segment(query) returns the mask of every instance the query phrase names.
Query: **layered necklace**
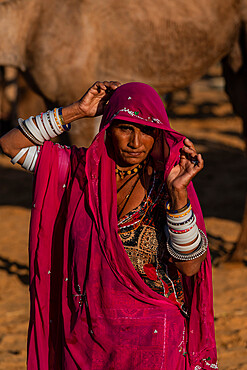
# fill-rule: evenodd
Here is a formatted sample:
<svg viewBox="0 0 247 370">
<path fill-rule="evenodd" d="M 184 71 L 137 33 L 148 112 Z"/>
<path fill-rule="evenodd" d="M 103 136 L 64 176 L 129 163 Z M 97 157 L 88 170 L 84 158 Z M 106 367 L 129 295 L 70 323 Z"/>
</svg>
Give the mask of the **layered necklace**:
<svg viewBox="0 0 247 370">
<path fill-rule="evenodd" d="M 118 205 L 117 207 L 118 209 L 118 218 L 120 218 L 136 186 L 140 179 L 140 174 L 141 170 L 144 178 L 144 172 L 147 161 L 145 160 L 137 166 L 131 170 L 124 171 L 116 168 L 115 172 L 119 175 L 121 179 L 124 179 L 124 177 L 131 175 L 118 189 L 117 192 L 118 194 L 126 185 L 128 183 L 137 175 L 138 175 L 136 180 L 133 184 L 129 192 L 128 193 Z"/>
</svg>

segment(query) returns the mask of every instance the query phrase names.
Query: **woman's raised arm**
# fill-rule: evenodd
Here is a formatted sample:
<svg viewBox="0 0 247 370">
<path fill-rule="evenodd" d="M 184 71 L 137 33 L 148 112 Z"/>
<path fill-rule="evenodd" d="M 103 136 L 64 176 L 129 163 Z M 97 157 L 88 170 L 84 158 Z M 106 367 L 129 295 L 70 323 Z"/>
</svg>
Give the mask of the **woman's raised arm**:
<svg viewBox="0 0 247 370">
<path fill-rule="evenodd" d="M 24 121 L 19 119 L 19 127 L 13 129 L 0 138 L 0 146 L 4 154 L 12 158 L 16 157 L 20 153 L 17 159 L 18 164 L 23 164 L 27 155 L 27 148 L 42 145 L 45 140 L 49 140 L 67 130 L 70 128 L 70 123 L 80 118 L 97 116 L 103 114 L 105 106 L 113 92 L 121 83 L 114 81 L 107 81 L 101 82 L 97 81 L 87 91 L 80 100 L 68 106 L 43 113 L 35 117 L 30 117 L 29 119 Z"/>
</svg>

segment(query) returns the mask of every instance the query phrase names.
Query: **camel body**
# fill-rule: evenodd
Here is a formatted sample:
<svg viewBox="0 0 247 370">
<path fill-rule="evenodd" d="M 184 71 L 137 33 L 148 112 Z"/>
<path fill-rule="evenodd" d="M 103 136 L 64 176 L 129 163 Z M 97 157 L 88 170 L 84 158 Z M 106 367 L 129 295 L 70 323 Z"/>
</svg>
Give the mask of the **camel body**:
<svg viewBox="0 0 247 370">
<path fill-rule="evenodd" d="M 230 53 L 238 37 L 238 31 L 240 26 L 239 1 L 233 0 L 179 0 L 175 2 L 167 0 L 138 0 L 134 1 L 96 0 L 92 1 L 86 0 L 49 0 L 0 0 L 0 65 L 12 65 L 22 70 L 33 87 L 48 101 L 62 104 L 66 104 L 79 97 L 81 93 L 96 80 L 142 81 L 150 84 L 162 93 L 186 86 L 204 74 L 213 63 Z"/>
</svg>

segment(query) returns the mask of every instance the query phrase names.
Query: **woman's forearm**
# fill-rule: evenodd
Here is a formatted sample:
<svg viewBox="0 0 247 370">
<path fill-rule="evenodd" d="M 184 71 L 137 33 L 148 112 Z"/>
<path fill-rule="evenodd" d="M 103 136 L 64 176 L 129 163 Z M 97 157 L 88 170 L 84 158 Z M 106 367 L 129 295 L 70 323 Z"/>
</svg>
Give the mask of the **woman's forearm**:
<svg viewBox="0 0 247 370">
<path fill-rule="evenodd" d="M 63 119 L 65 124 L 68 124 L 74 121 L 85 117 L 85 115 L 80 109 L 79 104 L 80 103 L 76 102 L 66 107 L 63 107 L 62 112 Z"/>
<path fill-rule="evenodd" d="M 173 259 L 173 262 L 178 269 L 181 273 L 187 276 L 192 276 L 196 274 L 197 274 L 200 269 L 201 264 L 204 260 L 206 257 L 207 253 L 204 253 L 202 256 L 194 260 L 190 261 L 181 261 Z"/>
<path fill-rule="evenodd" d="M 0 138 L 0 146 L 3 153 L 8 156 L 12 158 L 23 148 L 33 146 L 34 144 L 24 136 L 18 128 L 14 128 Z"/>
<path fill-rule="evenodd" d="M 178 210 L 182 208 L 187 204 L 188 200 L 187 188 L 182 191 L 179 191 L 175 190 L 171 191 L 170 189 L 170 202 L 171 210 L 174 211 Z"/>
</svg>

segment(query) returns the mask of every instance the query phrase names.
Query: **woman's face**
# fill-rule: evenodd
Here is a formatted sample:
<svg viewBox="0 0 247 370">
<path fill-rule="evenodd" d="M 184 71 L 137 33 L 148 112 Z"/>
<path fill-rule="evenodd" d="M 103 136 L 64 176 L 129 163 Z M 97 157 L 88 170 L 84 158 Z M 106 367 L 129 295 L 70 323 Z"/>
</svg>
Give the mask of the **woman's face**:
<svg viewBox="0 0 247 370">
<path fill-rule="evenodd" d="M 112 148 L 109 149 L 113 152 L 114 159 L 119 167 L 129 167 L 137 165 L 146 159 L 149 153 L 152 149 L 157 135 L 157 129 L 152 127 L 139 124 L 133 123 L 127 121 L 115 120 L 109 129 L 108 134 L 110 135 Z"/>
</svg>

